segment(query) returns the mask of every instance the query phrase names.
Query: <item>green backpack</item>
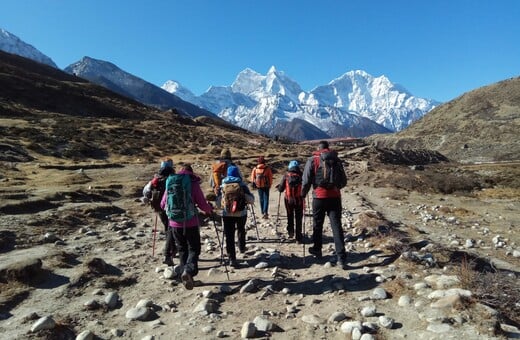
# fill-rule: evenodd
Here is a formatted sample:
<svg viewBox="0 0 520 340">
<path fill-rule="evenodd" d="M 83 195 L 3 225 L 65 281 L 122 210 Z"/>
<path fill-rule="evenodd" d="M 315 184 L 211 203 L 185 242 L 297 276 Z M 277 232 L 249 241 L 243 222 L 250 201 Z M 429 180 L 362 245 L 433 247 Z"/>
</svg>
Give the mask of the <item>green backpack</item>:
<svg viewBox="0 0 520 340">
<path fill-rule="evenodd" d="M 166 212 L 169 219 L 178 222 L 183 222 L 192 218 L 195 214 L 195 207 L 192 201 L 191 192 L 191 177 L 187 174 L 171 174 L 166 181 L 167 201 L 166 208 Z"/>
</svg>

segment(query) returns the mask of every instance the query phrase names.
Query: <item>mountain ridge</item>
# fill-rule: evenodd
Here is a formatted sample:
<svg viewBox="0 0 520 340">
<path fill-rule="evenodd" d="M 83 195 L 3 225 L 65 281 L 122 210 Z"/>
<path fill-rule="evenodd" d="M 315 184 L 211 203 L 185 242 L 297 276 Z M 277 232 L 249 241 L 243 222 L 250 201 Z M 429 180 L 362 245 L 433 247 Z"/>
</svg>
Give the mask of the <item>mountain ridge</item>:
<svg viewBox="0 0 520 340">
<path fill-rule="evenodd" d="M 179 109 L 185 114 L 193 117 L 204 116 L 211 116 L 217 118 L 214 114 L 197 106 L 183 100 L 177 96 L 166 91 L 161 88 L 123 70 L 111 62 L 100 60 L 85 56 L 80 60 L 66 67 L 64 71 L 89 80 L 94 83 L 107 87 L 117 93 L 135 99 L 142 103 L 162 109 L 169 109 L 174 108 Z"/>
<path fill-rule="evenodd" d="M 233 83 L 228 86 L 211 87 L 200 96 L 196 96 L 176 81 L 174 87 L 171 82 L 166 82 L 162 88 L 211 111 L 227 121 L 252 131 L 274 135 L 294 137 L 295 128 L 290 125 L 295 124 L 302 129 L 303 125 L 291 122 L 296 118 L 303 120 L 320 130 L 328 137 L 342 137 L 344 133 L 354 133 L 353 137 L 364 137 L 374 133 L 386 133 L 404 128 L 433 108 L 439 103 L 432 100 L 414 97 L 403 86 L 392 83 L 386 76 L 374 77 L 362 70 L 349 71 L 325 85 L 319 86 L 308 92 L 303 90 L 300 85 L 274 66 L 271 66 L 265 76 L 249 67 L 238 73 Z M 305 129 L 295 134 L 305 139 L 317 138 L 316 130 Z M 356 127 L 359 122 L 364 123 Z"/>
</svg>

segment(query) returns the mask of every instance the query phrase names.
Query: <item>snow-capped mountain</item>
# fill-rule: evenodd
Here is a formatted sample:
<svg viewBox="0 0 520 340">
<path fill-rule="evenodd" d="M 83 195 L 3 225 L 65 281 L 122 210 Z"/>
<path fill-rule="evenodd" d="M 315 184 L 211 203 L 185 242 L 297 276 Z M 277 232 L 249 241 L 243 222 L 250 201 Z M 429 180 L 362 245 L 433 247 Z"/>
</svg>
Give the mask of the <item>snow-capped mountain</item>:
<svg viewBox="0 0 520 340">
<path fill-rule="evenodd" d="M 84 56 L 81 60 L 65 68 L 65 72 L 84 78 L 94 83 L 105 87 L 115 92 L 138 101 L 142 103 L 164 109 L 177 108 L 183 113 L 192 117 L 205 116 L 215 117 L 214 114 L 200 107 L 182 99 L 178 96 L 168 92 L 155 85 L 152 84 L 121 69 L 112 63 Z"/>
<path fill-rule="evenodd" d="M 1 28 L 0 29 L 0 50 L 27 58 L 53 67 L 58 68 L 56 64 L 47 56 L 38 50 L 33 46 L 24 42 L 19 38 L 13 34 Z"/>
<path fill-rule="evenodd" d="M 302 102 L 311 105 L 320 105 L 341 108 L 368 118 L 380 124 L 393 131 L 402 130 L 439 104 L 432 100 L 415 97 L 404 88 L 391 82 L 386 76 L 374 77 L 364 71 L 359 70 L 348 72 L 326 85 L 318 87 L 300 98 Z"/>
<path fill-rule="evenodd" d="M 399 86 L 392 83 L 384 76 L 375 78 L 363 71 L 352 71 L 332 81 L 328 85 L 320 86 L 309 92 L 303 91 L 299 85 L 282 72 L 271 67 L 266 75 L 262 75 L 250 69 L 240 72 L 231 86 L 212 87 L 199 97 L 184 97 L 184 92 L 176 90 L 182 86 L 168 87 L 164 84 L 163 88 L 212 112 L 232 123 L 252 131 L 273 135 L 279 135 L 297 139 L 305 139 L 348 136 L 361 137 L 376 133 L 382 133 L 400 130 L 429 111 L 436 105 L 433 101 L 415 97 Z"/>
</svg>

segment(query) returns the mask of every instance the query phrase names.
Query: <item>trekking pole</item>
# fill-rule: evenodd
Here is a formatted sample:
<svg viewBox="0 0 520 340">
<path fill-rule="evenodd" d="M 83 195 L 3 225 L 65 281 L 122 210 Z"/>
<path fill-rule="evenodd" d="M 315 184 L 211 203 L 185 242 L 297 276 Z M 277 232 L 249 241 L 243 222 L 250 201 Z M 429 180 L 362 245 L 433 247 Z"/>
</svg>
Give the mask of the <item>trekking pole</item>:
<svg viewBox="0 0 520 340">
<path fill-rule="evenodd" d="M 303 263 L 305 266 L 305 226 L 306 222 L 305 211 L 306 207 L 305 202 L 305 198 L 302 203 L 303 207 L 303 231 L 302 236 L 303 254 Z"/>
<path fill-rule="evenodd" d="M 223 242 L 220 241 L 220 239 L 214 216 L 212 216 L 212 219 L 218 242 L 221 253 L 221 264 L 224 264 L 227 277 L 228 281 L 230 280 L 228 271 L 227 266 L 223 258 Z"/>
<path fill-rule="evenodd" d="M 258 242 L 260 240 L 258 228 L 256 221 L 256 218 L 254 212 L 254 207 L 250 204 L 248 204 L 248 206 L 250 209 L 252 213 L 253 218 L 253 222 L 256 230 L 257 238 Z"/>
<path fill-rule="evenodd" d="M 153 238 L 152 253 L 152 257 L 154 257 L 155 249 L 156 238 L 157 228 L 157 223 L 158 217 L 156 212 L 155 215 L 155 220 L 154 225 Z"/>
<path fill-rule="evenodd" d="M 277 216 L 275 226 L 275 230 L 277 236 L 278 234 L 278 226 L 280 222 L 279 217 L 280 206 L 281 192 L 279 192 L 278 204 L 277 209 Z"/>
</svg>

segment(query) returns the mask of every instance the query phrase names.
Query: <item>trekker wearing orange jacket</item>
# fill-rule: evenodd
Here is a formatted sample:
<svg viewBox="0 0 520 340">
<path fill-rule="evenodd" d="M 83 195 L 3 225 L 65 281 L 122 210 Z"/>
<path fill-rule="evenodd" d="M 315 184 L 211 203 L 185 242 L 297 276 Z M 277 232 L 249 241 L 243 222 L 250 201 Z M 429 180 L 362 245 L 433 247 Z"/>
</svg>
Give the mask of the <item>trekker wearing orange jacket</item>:
<svg viewBox="0 0 520 340">
<path fill-rule="evenodd" d="M 273 182 L 273 176 L 271 168 L 267 165 L 266 165 L 264 156 L 260 156 L 258 159 L 258 165 L 252 170 L 250 179 L 253 184 L 253 188 L 258 190 L 259 199 L 261 211 L 263 218 L 266 219 L 270 216 L 268 215 L 269 199 L 269 191 L 271 186 Z"/>
</svg>

